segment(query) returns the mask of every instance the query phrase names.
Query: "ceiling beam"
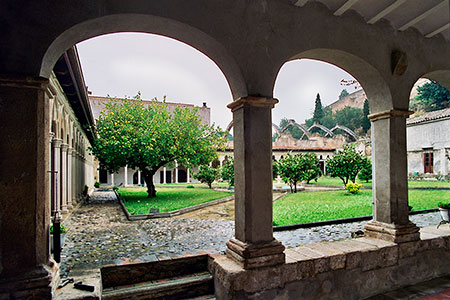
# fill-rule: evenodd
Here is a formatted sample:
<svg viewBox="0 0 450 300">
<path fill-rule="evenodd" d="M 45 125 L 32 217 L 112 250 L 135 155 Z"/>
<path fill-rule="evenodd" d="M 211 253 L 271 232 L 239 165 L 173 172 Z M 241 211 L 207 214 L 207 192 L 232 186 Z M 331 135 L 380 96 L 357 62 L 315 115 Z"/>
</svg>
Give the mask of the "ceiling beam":
<svg viewBox="0 0 450 300">
<path fill-rule="evenodd" d="M 445 0 L 443 1 L 437 5 L 426 11 L 415 18 L 411 20 L 399 28 L 400 31 L 403 31 L 419 22 L 432 14 L 442 9 L 447 5 L 448 5 L 449 0 Z"/>
<path fill-rule="evenodd" d="M 301 7 L 305 5 L 308 1 L 309 0 L 297 0 L 294 5 L 296 6 L 300 6 Z"/>
<path fill-rule="evenodd" d="M 440 33 L 449 28 L 450 28 L 450 22 L 444 25 L 445 26 L 440 27 L 437 29 L 426 35 L 424 35 L 428 38 L 432 37 Z"/>
<path fill-rule="evenodd" d="M 400 6 L 408 0 L 396 0 L 396 1 L 387 7 L 372 18 L 368 21 L 369 24 L 373 24 Z"/>
<path fill-rule="evenodd" d="M 341 7 L 334 12 L 335 17 L 336 16 L 340 16 L 341 15 L 349 9 L 357 2 L 360 0 L 347 0 Z"/>
</svg>

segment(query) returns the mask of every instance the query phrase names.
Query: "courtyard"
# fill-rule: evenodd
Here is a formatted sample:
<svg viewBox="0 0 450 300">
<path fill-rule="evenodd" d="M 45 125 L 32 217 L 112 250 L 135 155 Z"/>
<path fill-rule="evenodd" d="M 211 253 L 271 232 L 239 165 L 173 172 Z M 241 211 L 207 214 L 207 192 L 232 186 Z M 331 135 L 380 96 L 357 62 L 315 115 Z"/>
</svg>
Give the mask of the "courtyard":
<svg viewBox="0 0 450 300">
<path fill-rule="evenodd" d="M 82 270 L 99 268 L 104 265 L 119 265 L 138 262 L 162 260 L 169 258 L 207 253 L 212 254 L 225 253 L 226 243 L 234 234 L 234 201 L 219 204 L 176 217 L 159 219 L 128 221 L 112 191 L 95 191 L 89 202 L 81 205 L 64 223 L 68 228 L 68 232 L 65 245 L 62 252 L 61 265 L 61 277 L 67 277 Z M 353 233 L 363 230 L 366 221 L 296 229 L 294 230 L 274 232 L 275 238 L 281 241 L 288 249 L 303 244 L 321 241 L 332 241 L 350 239 Z M 411 220 L 420 227 L 433 226 L 439 223 L 441 219 L 439 213 L 427 213 L 410 216 Z"/>
</svg>

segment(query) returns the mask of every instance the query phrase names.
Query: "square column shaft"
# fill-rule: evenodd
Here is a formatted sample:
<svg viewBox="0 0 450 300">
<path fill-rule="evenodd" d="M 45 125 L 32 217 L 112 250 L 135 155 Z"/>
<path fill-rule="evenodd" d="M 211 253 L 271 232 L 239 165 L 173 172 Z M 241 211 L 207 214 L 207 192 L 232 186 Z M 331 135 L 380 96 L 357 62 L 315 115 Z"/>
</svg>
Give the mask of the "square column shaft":
<svg viewBox="0 0 450 300">
<path fill-rule="evenodd" d="M 374 168 L 373 177 L 373 221 L 369 222 L 365 227 L 366 235 L 395 242 L 405 242 L 419 239 L 419 228 L 414 224 L 409 221 L 407 169 L 406 132 L 406 119 L 410 113 L 409 111 L 390 110 L 385 112 L 373 114 L 369 116 L 372 122 L 372 151 Z"/>
<path fill-rule="evenodd" d="M 247 269 L 284 263 L 285 259 L 284 252 L 284 246 L 273 238 L 272 204 L 272 131 L 271 110 L 279 100 L 255 97 L 240 98 L 227 106 L 233 111 L 234 141 L 235 187 L 235 236 L 227 244 L 227 255 Z"/>
<path fill-rule="evenodd" d="M 5 172 L 0 172 L 0 189 L 2 193 L 2 204 L 0 208 L 0 299 L 51 299 L 53 290 L 52 285 L 56 281 L 57 269 L 50 261 L 49 240 L 50 213 L 49 184 L 49 104 L 47 87 L 48 81 L 40 78 L 12 78 L 0 77 L 0 117 L 2 121 L 0 125 L 0 136 L 5 143 L 0 148 L 0 167 Z"/>
</svg>

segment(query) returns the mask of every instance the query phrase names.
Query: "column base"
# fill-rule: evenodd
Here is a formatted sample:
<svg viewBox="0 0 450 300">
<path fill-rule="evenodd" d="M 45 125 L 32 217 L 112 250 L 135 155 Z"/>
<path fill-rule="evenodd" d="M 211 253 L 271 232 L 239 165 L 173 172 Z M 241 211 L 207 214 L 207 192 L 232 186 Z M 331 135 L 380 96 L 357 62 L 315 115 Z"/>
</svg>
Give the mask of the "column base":
<svg viewBox="0 0 450 300">
<path fill-rule="evenodd" d="M 56 264 L 51 262 L 51 266 L 44 265 L 40 265 L 35 269 L 19 275 L 13 276 L 9 276 L 5 278 L 0 277 L 0 299 L 36 299 L 43 300 L 52 298 L 59 282 L 59 270 Z"/>
<path fill-rule="evenodd" d="M 410 222 L 406 224 L 396 224 L 384 223 L 376 221 L 371 221 L 365 225 L 365 235 L 368 237 L 380 239 L 397 243 L 400 243 L 420 240 L 420 228 L 415 225 L 414 223 Z"/>
<path fill-rule="evenodd" d="M 245 269 L 251 269 L 282 264 L 285 263 L 285 257 L 284 250 L 285 248 L 280 241 L 274 240 L 270 242 L 254 244 L 250 244 L 242 242 L 232 237 L 227 243 L 226 255 Z"/>
</svg>

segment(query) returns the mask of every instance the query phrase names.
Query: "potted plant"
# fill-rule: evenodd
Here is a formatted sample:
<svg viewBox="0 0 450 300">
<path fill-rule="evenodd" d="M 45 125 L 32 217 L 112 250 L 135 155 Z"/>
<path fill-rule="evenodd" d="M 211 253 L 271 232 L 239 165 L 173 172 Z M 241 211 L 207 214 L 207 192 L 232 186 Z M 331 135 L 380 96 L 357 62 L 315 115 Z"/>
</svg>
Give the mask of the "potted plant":
<svg viewBox="0 0 450 300">
<path fill-rule="evenodd" d="M 440 211 L 442 218 L 444 221 L 449 222 L 450 203 L 450 201 L 441 201 L 443 202 L 438 202 L 439 211 Z"/>
<path fill-rule="evenodd" d="M 66 233 L 67 233 L 67 227 L 63 225 L 60 225 L 60 241 L 61 249 L 64 246 Z M 53 251 L 53 225 L 51 225 L 50 228 L 51 248 L 52 253 Z"/>
<path fill-rule="evenodd" d="M 94 187 L 96 188 L 99 188 L 101 183 L 97 181 L 94 183 Z"/>
</svg>

